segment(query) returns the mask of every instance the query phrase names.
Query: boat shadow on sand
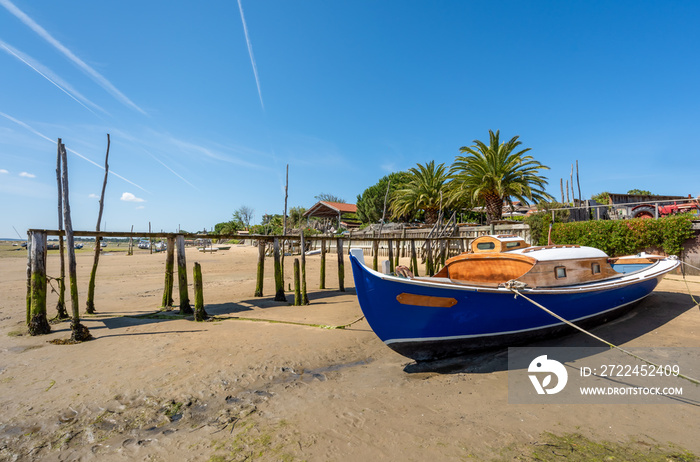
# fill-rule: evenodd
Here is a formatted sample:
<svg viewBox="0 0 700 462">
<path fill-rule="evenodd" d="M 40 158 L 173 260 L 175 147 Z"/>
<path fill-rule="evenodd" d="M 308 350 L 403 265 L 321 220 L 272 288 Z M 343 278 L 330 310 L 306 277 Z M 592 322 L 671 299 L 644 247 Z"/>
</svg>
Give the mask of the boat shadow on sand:
<svg viewBox="0 0 700 462">
<path fill-rule="evenodd" d="M 651 332 L 696 307 L 688 294 L 658 291 L 652 294 L 629 311 L 618 318 L 589 330 L 593 334 L 615 345 L 621 346 L 628 342 Z M 437 360 L 413 362 L 405 366 L 404 371 L 408 373 L 433 373 L 446 374 L 469 373 L 488 373 L 508 370 L 508 348 L 501 348 Z M 605 346 L 601 342 L 571 328 L 570 334 L 520 345 L 532 348 L 573 347 L 598 347 Z M 582 357 L 592 350 L 581 348 Z M 640 347 L 661 345 L 636 345 Z M 571 360 L 580 359 L 571 356 Z"/>
</svg>

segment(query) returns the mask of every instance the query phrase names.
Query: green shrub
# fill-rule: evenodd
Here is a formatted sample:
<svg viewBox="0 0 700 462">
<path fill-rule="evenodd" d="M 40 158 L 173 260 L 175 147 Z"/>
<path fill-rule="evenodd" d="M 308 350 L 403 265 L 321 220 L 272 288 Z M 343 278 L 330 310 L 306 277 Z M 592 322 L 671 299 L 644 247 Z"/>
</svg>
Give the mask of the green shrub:
<svg viewBox="0 0 700 462">
<path fill-rule="evenodd" d="M 695 235 L 692 226 L 692 215 L 676 215 L 657 219 L 606 220 L 566 223 L 556 223 L 553 228 L 552 239 L 556 244 L 582 245 L 599 248 L 611 256 L 635 254 L 649 248 L 659 248 L 669 255 L 680 255 L 685 241 Z"/>
</svg>

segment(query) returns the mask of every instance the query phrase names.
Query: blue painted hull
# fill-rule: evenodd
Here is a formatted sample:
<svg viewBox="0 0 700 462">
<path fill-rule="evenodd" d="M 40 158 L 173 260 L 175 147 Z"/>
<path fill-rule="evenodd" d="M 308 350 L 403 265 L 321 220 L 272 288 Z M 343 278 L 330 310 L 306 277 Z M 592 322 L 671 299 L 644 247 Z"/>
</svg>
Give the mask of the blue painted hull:
<svg viewBox="0 0 700 462">
<path fill-rule="evenodd" d="M 507 288 L 490 288 L 406 279 L 384 275 L 371 271 L 352 254 L 350 256 L 358 299 L 366 319 L 377 336 L 396 352 L 416 360 L 431 360 L 491 348 L 511 346 L 544 337 L 560 334 L 571 328 L 521 297 L 517 297 Z M 522 293 L 566 319 L 582 326 L 598 324 L 618 316 L 651 293 L 666 273 L 677 266 L 677 262 L 649 272 L 647 276 L 622 279 L 614 283 L 582 285 L 555 289 L 522 289 Z M 427 296 L 453 298 L 458 302 L 452 307 L 433 307 L 402 304 L 396 300 L 401 293 Z"/>
</svg>

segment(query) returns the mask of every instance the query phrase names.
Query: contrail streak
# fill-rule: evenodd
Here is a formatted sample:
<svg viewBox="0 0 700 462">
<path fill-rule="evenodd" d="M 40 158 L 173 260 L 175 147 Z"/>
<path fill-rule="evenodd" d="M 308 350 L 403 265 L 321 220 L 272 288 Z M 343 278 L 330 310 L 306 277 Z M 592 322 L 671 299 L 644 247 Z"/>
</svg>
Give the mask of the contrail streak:
<svg viewBox="0 0 700 462">
<path fill-rule="evenodd" d="M 201 190 L 198 188 L 176 172 L 166 164 L 160 160 L 154 155 L 144 148 L 142 148 L 144 152 L 145 152 L 155 160 L 167 169 L 176 176 L 196 190 L 199 191 Z"/>
<path fill-rule="evenodd" d="M 0 41 L 0 46 L 6 50 L 10 54 L 25 64 L 82 106 L 93 114 L 99 117 L 92 109 L 85 104 L 86 103 L 108 115 L 104 109 L 92 102 L 59 78 L 44 66 L 40 64 L 33 59 L 1 40 Z M 47 74 L 51 74 L 50 78 Z"/>
<path fill-rule="evenodd" d="M 103 76 L 83 61 L 50 34 L 22 11 L 18 8 L 9 0 L 0 0 L 0 4 L 27 26 L 59 51 L 82 70 L 92 78 L 104 89 L 124 104 L 141 113 L 147 116 L 147 113 L 133 102 L 125 95 L 119 91 L 116 87 Z"/>
<path fill-rule="evenodd" d="M 253 53 L 252 46 L 249 36 L 244 14 L 241 0 L 238 0 L 238 4 L 240 12 L 246 41 L 253 70 L 262 109 L 265 110 L 263 101 L 257 68 Z M 0 0 L 1 1 L 7 1 L 5 0 Z"/>
<path fill-rule="evenodd" d="M 48 141 L 54 145 L 57 141 L 51 139 L 27 124 L 7 114 L 0 112 L 0 116 L 1 116 L 21 126 L 36 135 Z M 66 147 L 67 151 L 103 170 L 105 170 L 104 166 L 102 166 L 74 150 Z M 144 188 L 111 170 L 110 169 L 109 174 L 113 175 L 130 184 L 146 192 L 150 192 Z"/>
</svg>

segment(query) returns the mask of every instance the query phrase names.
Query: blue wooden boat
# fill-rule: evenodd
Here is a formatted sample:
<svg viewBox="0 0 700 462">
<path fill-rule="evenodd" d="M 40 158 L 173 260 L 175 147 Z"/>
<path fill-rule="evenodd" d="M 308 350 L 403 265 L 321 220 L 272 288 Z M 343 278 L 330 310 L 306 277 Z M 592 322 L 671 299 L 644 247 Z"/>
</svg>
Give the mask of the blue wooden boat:
<svg viewBox="0 0 700 462">
<path fill-rule="evenodd" d="M 404 277 L 379 273 L 367 267 L 361 249 L 351 249 L 350 256 L 358 299 L 366 319 L 377 336 L 388 346 L 400 354 L 419 361 L 437 359 L 485 349 L 512 346 L 564 333 L 572 328 L 521 297 L 516 297 L 513 288 L 562 317 L 584 328 L 599 324 L 620 315 L 650 294 L 666 273 L 678 267 L 679 261 L 674 257 L 648 260 L 646 264 L 639 260 L 624 272 L 616 271 L 607 254 L 592 247 L 561 245 L 532 247 L 516 236 L 483 236 L 473 241 L 471 253 L 465 253 L 447 260 L 445 267 L 433 277 Z"/>
</svg>

